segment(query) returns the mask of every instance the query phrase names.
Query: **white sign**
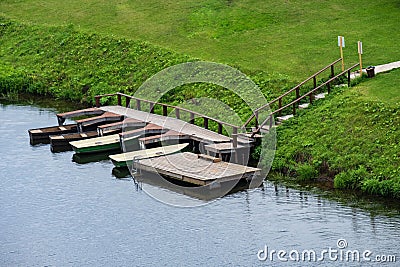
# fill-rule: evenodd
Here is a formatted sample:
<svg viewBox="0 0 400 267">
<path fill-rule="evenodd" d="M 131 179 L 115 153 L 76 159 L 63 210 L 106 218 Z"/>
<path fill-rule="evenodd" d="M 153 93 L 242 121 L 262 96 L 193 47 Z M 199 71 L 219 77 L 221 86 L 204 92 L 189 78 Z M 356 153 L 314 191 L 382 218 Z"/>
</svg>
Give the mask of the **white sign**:
<svg viewBox="0 0 400 267">
<path fill-rule="evenodd" d="M 358 41 L 358 52 L 359 54 L 363 54 L 362 42 L 360 41 Z"/>
<path fill-rule="evenodd" d="M 343 36 L 338 36 L 338 46 L 341 47 L 345 47 L 345 40 Z"/>
</svg>

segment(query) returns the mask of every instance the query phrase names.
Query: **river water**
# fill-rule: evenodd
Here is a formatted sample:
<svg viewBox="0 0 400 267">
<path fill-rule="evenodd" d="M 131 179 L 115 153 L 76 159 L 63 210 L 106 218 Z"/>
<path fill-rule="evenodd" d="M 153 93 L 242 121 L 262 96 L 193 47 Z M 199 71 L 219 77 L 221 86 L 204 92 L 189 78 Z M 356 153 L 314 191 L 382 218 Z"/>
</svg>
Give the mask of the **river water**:
<svg viewBox="0 0 400 267">
<path fill-rule="evenodd" d="M 131 179 L 117 179 L 111 172 L 113 165 L 107 160 L 84 164 L 73 162 L 73 152 L 51 153 L 48 145 L 30 146 L 27 129 L 56 125 L 55 109 L 26 105 L 0 104 L 0 148 L 1 152 L 0 209 L 0 266 L 378 266 L 377 262 L 367 261 L 379 259 L 393 260 L 392 255 L 396 256 L 397 263 L 387 262 L 383 266 L 400 266 L 400 222 L 399 205 L 366 199 L 350 198 L 333 198 L 321 191 L 289 188 L 266 181 L 263 187 L 252 191 L 241 191 L 224 197 L 209 204 L 193 208 L 180 208 L 164 204 L 147 195 L 143 190 L 137 190 Z M 359 261 L 344 257 L 349 250 L 358 251 L 361 256 L 366 253 Z M 308 261 L 306 250 L 314 250 L 320 261 Z M 272 250 L 283 250 L 280 260 L 275 252 L 271 254 Z M 299 261 L 295 262 L 297 252 Z"/>
</svg>

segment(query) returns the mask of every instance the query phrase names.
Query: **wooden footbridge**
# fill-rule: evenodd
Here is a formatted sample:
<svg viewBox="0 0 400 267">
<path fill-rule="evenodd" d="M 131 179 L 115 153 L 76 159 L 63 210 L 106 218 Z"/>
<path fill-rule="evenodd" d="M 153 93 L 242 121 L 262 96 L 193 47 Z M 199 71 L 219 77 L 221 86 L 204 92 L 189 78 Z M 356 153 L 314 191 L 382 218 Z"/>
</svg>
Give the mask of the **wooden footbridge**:
<svg viewBox="0 0 400 267">
<path fill-rule="evenodd" d="M 141 167 L 146 170 L 151 170 L 155 168 L 156 172 L 162 173 L 173 179 L 182 180 L 197 185 L 205 185 L 217 181 L 230 181 L 243 177 L 247 180 L 259 173 L 260 169 L 244 166 L 248 161 L 251 148 L 257 139 L 272 129 L 275 119 L 279 121 L 295 115 L 297 109 L 306 107 L 316 99 L 323 97 L 326 93 L 330 93 L 336 81 L 345 79 L 350 87 L 351 71 L 360 64 L 356 64 L 345 70 L 335 74 L 335 65 L 341 62 L 341 58 L 333 62 L 277 98 L 256 109 L 243 125 L 234 125 L 188 109 L 157 102 L 142 99 L 119 92 L 112 94 L 99 95 L 95 97 L 97 107 L 57 114 L 59 124 L 58 128 L 62 128 L 66 119 L 82 116 L 97 116 L 78 120 L 76 130 L 84 135 L 85 130 L 95 127 L 98 137 L 112 133 L 114 134 L 108 138 L 88 140 L 87 142 L 70 142 L 78 151 L 87 151 L 87 146 L 119 147 L 118 140 L 123 148 L 124 138 L 138 138 L 140 149 L 146 149 L 147 145 L 170 140 L 191 142 L 197 155 L 187 152 L 182 153 L 178 156 L 174 154 L 169 155 L 164 151 L 152 151 L 150 156 L 138 152 L 133 154 L 140 155 Z M 110 106 L 100 106 L 103 97 L 116 97 L 116 105 Z M 318 84 L 318 77 L 329 71 L 327 80 Z M 271 111 L 267 117 L 261 120 L 259 114 L 269 108 Z M 217 126 L 216 132 L 209 130 L 210 122 L 214 122 Z M 115 131 L 120 130 L 126 126 L 133 128 L 115 135 Z M 230 129 L 231 137 L 223 135 L 223 128 Z M 186 112 L 185 117 L 191 118 L 187 122 L 181 119 Z M 174 169 L 173 161 L 182 163 Z M 198 123 L 200 117 L 202 121 L 202 125 L 196 125 L 194 120 Z M 155 114 L 156 107 L 163 114 Z M 199 173 L 194 172 L 195 168 L 202 169 Z M 163 155 L 154 160 L 148 159 L 156 157 L 156 155 Z M 37 129 L 29 131 L 37 134 Z M 183 163 L 183 158 L 189 159 Z M 174 117 L 167 116 L 172 113 Z M 116 157 L 120 159 L 124 155 Z M 155 162 L 155 166 L 150 162 Z M 148 135 L 151 131 L 152 135 Z"/>
</svg>

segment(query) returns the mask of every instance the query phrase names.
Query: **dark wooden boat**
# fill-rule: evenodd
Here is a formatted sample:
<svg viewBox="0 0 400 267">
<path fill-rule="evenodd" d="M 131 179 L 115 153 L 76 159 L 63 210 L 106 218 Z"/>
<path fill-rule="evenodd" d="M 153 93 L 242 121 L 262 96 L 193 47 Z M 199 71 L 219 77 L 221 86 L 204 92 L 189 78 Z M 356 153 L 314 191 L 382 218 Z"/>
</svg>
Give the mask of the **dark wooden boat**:
<svg viewBox="0 0 400 267">
<path fill-rule="evenodd" d="M 59 135 L 78 132 L 77 131 L 77 125 L 75 124 L 67 124 L 69 125 L 54 126 L 42 128 L 34 129 L 29 129 L 28 131 L 30 139 L 30 144 L 32 145 L 41 144 L 41 143 L 45 144 L 49 144 L 50 142 L 49 136 L 52 135 Z"/>
</svg>

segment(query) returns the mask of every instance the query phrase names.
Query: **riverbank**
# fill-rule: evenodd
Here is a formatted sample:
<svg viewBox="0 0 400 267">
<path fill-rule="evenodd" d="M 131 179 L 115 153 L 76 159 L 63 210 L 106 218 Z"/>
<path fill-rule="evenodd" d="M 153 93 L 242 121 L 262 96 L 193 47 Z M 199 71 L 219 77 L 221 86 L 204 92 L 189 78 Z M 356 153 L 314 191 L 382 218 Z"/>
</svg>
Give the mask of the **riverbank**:
<svg viewBox="0 0 400 267">
<path fill-rule="evenodd" d="M 274 171 L 301 181 L 323 181 L 338 189 L 344 189 L 359 190 L 365 193 L 389 197 L 400 198 L 400 155 L 399 150 L 400 130 L 400 92 L 398 86 L 400 79 L 400 70 L 396 69 L 387 73 L 383 73 L 352 88 L 338 88 L 323 101 L 317 102 L 311 110 L 303 111 L 277 129 L 278 142 L 276 156 L 272 167 Z"/>
</svg>

